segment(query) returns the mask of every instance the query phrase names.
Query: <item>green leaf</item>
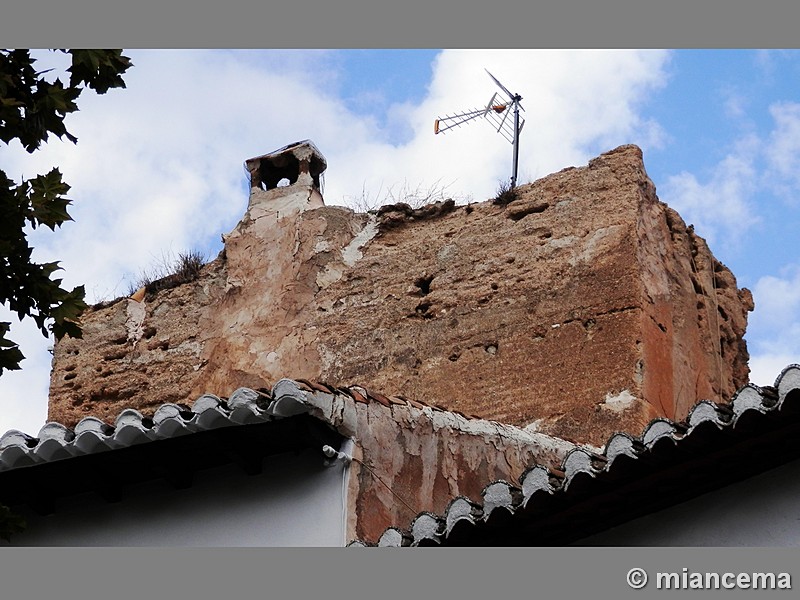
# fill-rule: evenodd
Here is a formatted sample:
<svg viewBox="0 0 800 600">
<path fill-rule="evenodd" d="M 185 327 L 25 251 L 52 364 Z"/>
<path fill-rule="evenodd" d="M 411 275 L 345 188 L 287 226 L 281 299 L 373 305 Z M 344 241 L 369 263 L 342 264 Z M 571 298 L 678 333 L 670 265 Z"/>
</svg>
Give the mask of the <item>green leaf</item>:
<svg viewBox="0 0 800 600">
<path fill-rule="evenodd" d="M 66 335 L 78 339 L 82 338 L 82 332 L 78 320 L 80 316 L 88 306 L 84 300 L 85 294 L 85 290 L 84 286 L 79 286 L 63 296 L 59 305 L 51 311 L 51 316 L 54 320 L 52 327 L 53 333 L 57 339 L 61 339 Z"/>
<path fill-rule="evenodd" d="M 58 169 L 54 167 L 50 172 L 16 184 L 0 169 L 0 303 L 4 304 L 21 319 L 28 318 L 33 320 L 46 337 L 52 331 L 60 340 L 65 334 L 76 338 L 82 335 L 79 318 L 87 306 L 84 300 L 85 291 L 82 285 L 69 292 L 61 288 L 61 279 L 53 276 L 60 268 L 58 262 L 39 264 L 32 262 L 32 251 L 27 238 L 26 227 L 46 226 L 53 230 L 72 218 L 67 210 L 72 201 L 66 195 L 70 189 Z M 131 65 L 130 59 L 122 55 L 122 50 L 60 50 L 71 55 L 73 65 L 68 69 L 69 83 L 65 84 L 62 76 L 49 81 L 44 79 L 45 72 L 35 69 L 36 61 L 27 49 L 0 49 L 0 141 L 7 143 L 17 140 L 28 153 L 34 152 L 53 135 L 76 142 L 77 138 L 68 131 L 64 121 L 67 115 L 78 110 L 77 100 L 86 86 L 100 94 L 114 87 L 125 87 L 122 76 Z M 6 369 L 18 369 L 23 356 L 17 344 L 5 336 L 10 331 L 10 323 L 0 323 L 0 374 Z M 0 537 L 2 537 L 2 515 L 0 515 Z"/>
<path fill-rule="evenodd" d="M 85 84 L 99 94 L 103 94 L 112 88 L 120 87 L 124 88 L 125 84 L 122 75 L 132 64 L 129 58 L 123 55 L 121 50 L 75 49 L 70 51 L 72 58 L 72 66 L 67 70 L 71 73 L 70 86 Z"/>
<path fill-rule="evenodd" d="M 9 330 L 11 324 L 7 322 L 0 322 L 0 374 L 5 370 L 19 370 L 19 364 L 24 358 L 16 343 L 6 338 L 5 335 Z"/>
<path fill-rule="evenodd" d="M 72 201 L 64 196 L 71 187 L 62 181 L 62 177 L 59 169 L 55 168 L 45 175 L 40 175 L 28 181 L 28 197 L 32 209 L 29 220 L 34 227 L 40 224 L 46 225 L 52 230 L 66 221 L 72 220 L 66 209 Z"/>
</svg>

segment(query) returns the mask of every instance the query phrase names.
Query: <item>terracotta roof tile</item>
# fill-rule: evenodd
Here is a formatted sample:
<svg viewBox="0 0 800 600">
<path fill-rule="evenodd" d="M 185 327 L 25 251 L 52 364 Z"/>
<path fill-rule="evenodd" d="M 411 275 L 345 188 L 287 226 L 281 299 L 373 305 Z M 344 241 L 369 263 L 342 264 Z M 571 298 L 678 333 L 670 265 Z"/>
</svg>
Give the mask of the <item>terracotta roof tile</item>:
<svg viewBox="0 0 800 600">
<path fill-rule="evenodd" d="M 456 496 L 440 516 L 425 511 L 412 521 L 408 530 L 395 526 L 378 540 L 377 545 L 483 544 L 490 540 L 503 545 L 524 543 L 529 545 L 568 544 L 602 530 L 646 512 L 648 508 L 636 505 L 647 493 L 660 502 L 660 482 L 669 482 L 673 494 L 679 494 L 676 503 L 714 488 L 773 467 L 777 457 L 782 463 L 800 457 L 800 448 L 794 441 L 800 433 L 800 365 L 789 365 L 777 378 L 775 386 L 760 388 L 751 384 L 738 390 L 728 405 L 704 401 L 694 406 L 685 422 L 675 422 L 668 419 L 654 419 L 637 438 L 622 432 L 610 437 L 602 453 L 578 447 L 567 455 L 560 470 L 532 464 L 520 477 L 520 487 L 498 479 L 484 488 L 481 503 Z M 501 531 L 489 521 L 492 512 L 501 506 L 511 518 Z M 752 436 L 775 454 L 753 456 Z M 520 531 L 539 532 L 539 537 L 519 538 Z M 745 419 L 752 419 L 749 428 L 736 428 Z M 719 460 L 709 458 L 715 451 L 724 456 Z M 459 535 L 450 538 L 457 526 Z M 577 487 L 571 485 L 579 480 L 583 483 Z M 636 490 L 632 498 L 627 490 Z M 576 511 L 575 502 L 583 508 Z"/>
<path fill-rule="evenodd" d="M 294 381 L 301 383 L 307 386 L 310 390 L 323 392 L 324 393 L 335 393 L 335 390 L 326 384 L 319 382 L 314 382 L 304 379 L 295 379 Z"/>
<path fill-rule="evenodd" d="M 531 544 L 564 543 L 594 532 L 590 529 L 598 526 L 590 509 L 607 510 L 632 507 L 625 491 L 633 488 L 638 493 L 658 494 L 659 477 L 677 479 L 679 491 L 681 482 L 690 476 L 694 487 L 705 490 L 706 480 L 727 477 L 739 477 L 774 464 L 777 457 L 784 462 L 800 455 L 798 444 L 785 442 L 800 436 L 800 365 L 790 365 L 779 375 L 774 386 L 760 388 L 751 384 L 738 390 L 728 405 L 705 401 L 695 404 L 684 423 L 654 418 L 638 438 L 622 432 L 611 436 L 601 453 L 579 447 L 568 453 L 559 469 L 530 464 L 519 477 L 519 484 L 496 480 L 485 486 L 480 503 L 456 496 L 441 516 L 423 511 L 411 522 L 409 531 L 396 527 L 387 528 L 378 545 L 413 545 L 461 543 L 485 532 L 491 516 L 500 507 L 504 515 L 524 519 L 528 527 L 541 531 L 542 537 L 528 540 Z M 190 406 L 169 403 L 160 406 L 151 418 L 131 409 L 122 410 L 112 426 L 92 417 L 85 418 L 71 430 L 58 423 L 47 423 L 35 437 L 13 430 L 0 436 L 0 471 L 144 443 L 225 426 L 264 422 L 308 412 L 313 408 L 299 391 L 331 393 L 337 390 L 327 385 L 300 380 L 283 380 L 275 384 L 270 394 L 241 387 L 226 400 L 206 393 Z M 387 407 L 406 403 L 419 409 L 426 404 L 350 386 L 346 392 L 358 403 L 376 402 Z M 754 434 L 765 447 L 782 449 L 779 455 L 765 458 L 734 453 L 739 442 L 744 449 Z M 587 508 L 580 512 L 559 513 L 579 499 Z M 713 472 L 708 472 L 709 455 L 721 451 L 725 460 L 715 462 Z M 506 543 L 520 527 L 513 524 L 506 530 Z M 605 496 L 592 505 L 593 489 Z M 492 521 L 494 536 L 502 524 Z M 705 472 L 692 467 L 697 463 L 705 466 Z M 452 540 L 447 537 L 458 529 L 458 536 Z M 530 518 L 540 519 L 531 526 Z"/>
<path fill-rule="evenodd" d="M 349 388 L 350 395 L 353 397 L 356 402 L 367 404 L 370 403 L 366 396 L 354 388 Z"/>
<path fill-rule="evenodd" d="M 365 389 L 368 398 L 376 401 L 383 405 L 388 407 L 392 404 L 388 397 L 380 393 L 372 391 L 368 389 Z"/>
</svg>

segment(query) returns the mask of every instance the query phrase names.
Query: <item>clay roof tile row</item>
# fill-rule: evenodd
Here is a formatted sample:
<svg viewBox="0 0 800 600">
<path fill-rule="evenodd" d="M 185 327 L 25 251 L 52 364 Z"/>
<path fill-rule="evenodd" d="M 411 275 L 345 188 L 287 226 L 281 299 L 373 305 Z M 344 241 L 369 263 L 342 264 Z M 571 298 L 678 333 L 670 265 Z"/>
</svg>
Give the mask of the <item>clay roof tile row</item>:
<svg viewBox="0 0 800 600">
<path fill-rule="evenodd" d="M 199 397 L 190 408 L 179 404 L 167 403 L 159 406 L 151 418 L 133 409 L 125 409 L 117 416 L 112 426 L 94 417 L 85 417 L 72 430 L 56 422 L 46 423 L 36 437 L 14 430 L 9 431 L 0 436 L 0 472 L 22 466 L 27 466 L 69 457 L 126 447 L 139 443 L 175 437 L 187 433 L 197 432 L 221 427 L 264 422 L 282 417 L 280 400 L 272 400 L 262 392 L 240 387 L 228 400 L 208 394 Z M 309 411 L 311 407 L 295 406 L 293 414 Z"/>
<path fill-rule="evenodd" d="M 177 435 L 232 425 L 257 423 L 308 412 L 312 409 L 293 396 L 275 394 L 277 383 L 273 390 L 240 388 L 228 399 L 209 394 L 201 395 L 190 407 L 182 404 L 167 403 L 158 407 L 151 418 L 134 409 L 124 409 L 116 418 L 113 425 L 106 423 L 95 417 L 85 417 L 72 430 L 57 422 L 46 423 L 35 437 L 16 430 L 9 431 L 0 436 L 0 471 L 88 453 L 125 447 L 138 443 L 173 437 Z M 375 402 L 386 407 L 397 406 L 410 406 L 418 409 L 445 410 L 440 407 L 432 407 L 422 402 L 397 396 L 388 396 L 359 386 L 337 387 L 304 379 L 287 380 L 300 390 L 311 393 L 344 394 L 357 402 L 367 404 Z"/>
<path fill-rule="evenodd" d="M 483 489 L 480 503 L 464 497 L 453 498 L 441 516 L 426 512 L 418 514 L 407 529 L 391 526 L 380 537 L 376 546 L 442 545 L 480 542 L 481 537 L 496 528 L 498 519 L 525 513 L 536 514 L 541 522 L 543 516 L 555 514 L 560 504 L 565 513 L 579 501 L 585 503 L 588 496 L 604 494 L 618 482 L 629 482 L 630 465 L 636 465 L 637 479 L 649 470 L 656 471 L 660 465 L 674 465 L 670 453 L 682 451 L 693 460 L 704 452 L 722 445 L 721 440 L 744 440 L 748 430 L 763 429 L 767 438 L 773 438 L 768 420 L 774 427 L 785 426 L 783 447 L 774 439 L 777 448 L 793 447 L 792 453 L 783 457 L 785 461 L 800 456 L 800 451 L 792 441 L 800 428 L 800 365 L 790 365 L 778 376 L 774 387 L 760 387 L 750 384 L 738 390 L 728 405 L 703 400 L 694 406 L 685 421 L 677 422 L 663 418 L 653 419 L 638 438 L 622 432 L 611 436 L 601 454 L 578 446 L 567 454 L 560 469 L 547 468 L 541 465 L 531 465 L 521 474 L 519 486 L 501 480 L 492 482 Z M 526 543 L 534 545 L 554 540 L 558 543 L 571 542 L 592 532 L 565 533 L 565 537 L 529 538 Z M 687 470 L 672 473 L 680 487 Z M 620 492 L 607 502 L 622 504 Z M 365 546 L 372 545 L 358 539 L 350 545 Z M 731 467 L 735 481 L 737 465 Z M 499 538 L 507 543 L 515 537 Z M 712 472 L 698 475 L 713 478 Z M 742 464 L 742 476 L 748 476 Z"/>
<path fill-rule="evenodd" d="M 800 365 L 790 365 L 778 377 L 774 387 L 745 386 L 736 393 L 728 405 L 702 401 L 695 405 L 683 423 L 661 418 L 653 420 L 637 438 L 624 432 L 611 436 L 601 453 L 577 446 L 568 452 L 559 469 L 532 464 L 519 476 L 518 482 L 492 481 L 483 489 L 480 503 L 464 497 L 453 497 L 442 515 L 420 512 L 407 529 L 389 527 L 376 544 L 383 546 L 397 546 L 475 542 L 474 533 L 498 530 L 498 523 L 518 515 L 550 515 L 559 505 L 572 506 L 577 499 L 585 503 L 587 496 L 606 494 L 620 482 L 629 485 L 631 466 L 639 478 L 650 467 L 667 464 L 674 454 L 698 455 L 750 431 L 792 427 L 790 439 L 795 439 L 800 427 Z M 112 426 L 94 417 L 83 418 L 72 430 L 59 423 L 46 423 L 35 437 L 13 430 L 0 436 L 0 471 L 138 444 L 222 427 L 260 423 L 311 412 L 314 408 L 313 399 L 316 394 L 345 394 L 358 403 L 376 402 L 386 407 L 405 405 L 421 410 L 437 410 L 423 403 L 373 392 L 358 386 L 338 388 L 305 380 L 280 380 L 269 393 L 243 388 L 238 389 L 227 399 L 207 394 L 200 397 L 190 406 L 169 403 L 161 405 L 150 418 L 133 409 L 122 410 Z M 780 443 L 779 436 L 768 436 L 768 442 Z M 555 529 L 562 521 L 547 519 Z M 793 455 L 800 453 L 796 444 L 791 444 Z M 611 505 L 621 500 L 612 494 Z M 684 478 L 687 472 L 684 468 L 677 476 Z M 544 543 L 540 538 L 526 543 Z M 367 545 L 359 540 L 354 545 Z M 575 531 L 587 531 L 576 526 Z"/>
</svg>

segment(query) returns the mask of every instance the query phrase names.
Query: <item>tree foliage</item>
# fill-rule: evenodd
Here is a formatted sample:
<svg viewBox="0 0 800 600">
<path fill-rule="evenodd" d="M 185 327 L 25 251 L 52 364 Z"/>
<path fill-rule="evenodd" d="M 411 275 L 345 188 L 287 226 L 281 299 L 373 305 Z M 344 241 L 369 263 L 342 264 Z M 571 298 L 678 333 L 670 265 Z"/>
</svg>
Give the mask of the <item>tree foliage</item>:
<svg viewBox="0 0 800 600">
<path fill-rule="evenodd" d="M 0 301 L 16 313 L 21 320 L 27 317 L 33 318 L 44 336 L 52 332 L 58 340 L 65 335 L 82 337 L 78 318 L 86 307 L 84 286 L 79 286 L 69 291 L 61 287 L 62 279 L 53 277 L 60 268 L 58 262 L 36 264 L 32 259 L 32 249 L 27 238 L 27 228 L 47 227 L 53 231 L 71 218 L 67 210 L 72 201 L 66 195 L 70 188 L 57 167 L 47 173 L 16 183 L 0 168 Z M 79 110 L 76 101 L 86 87 L 102 95 L 112 88 L 126 87 L 122 76 L 131 65 L 130 59 L 119 50 L 58 50 L 71 55 L 71 66 L 67 69 L 68 83 L 46 75 L 50 71 L 38 71 L 30 50 L 0 50 L 0 139 L 7 144 L 16 139 L 28 153 L 34 153 L 51 135 L 77 143 L 77 138 L 68 131 L 64 123 L 66 115 Z M 23 356 L 17 344 L 7 337 L 11 324 L 0 321 L 0 371 L 18 369 Z"/>
</svg>

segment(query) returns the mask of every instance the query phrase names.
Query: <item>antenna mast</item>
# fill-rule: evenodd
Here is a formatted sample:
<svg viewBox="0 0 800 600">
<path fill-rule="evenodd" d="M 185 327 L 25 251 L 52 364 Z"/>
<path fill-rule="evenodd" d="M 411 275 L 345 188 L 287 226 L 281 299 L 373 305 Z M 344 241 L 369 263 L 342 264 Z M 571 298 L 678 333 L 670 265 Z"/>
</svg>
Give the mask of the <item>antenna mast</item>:
<svg viewBox="0 0 800 600">
<path fill-rule="evenodd" d="M 435 119 L 434 134 L 443 133 L 450 129 L 464 124 L 478 117 L 484 117 L 493 122 L 497 127 L 497 131 L 503 135 L 513 146 L 513 153 L 511 187 L 516 187 L 518 175 L 519 151 L 519 136 L 524 124 L 524 119 L 520 117 L 520 110 L 524 110 L 520 103 L 522 97 L 518 94 L 513 94 L 486 69 L 487 73 L 501 90 L 502 94 L 494 93 L 484 109 L 478 109 Z M 513 125 L 508 122 L 509 112 L 513 112 Z M 512 111 L 507 110 L 511 107 Z"/>
</svg>

